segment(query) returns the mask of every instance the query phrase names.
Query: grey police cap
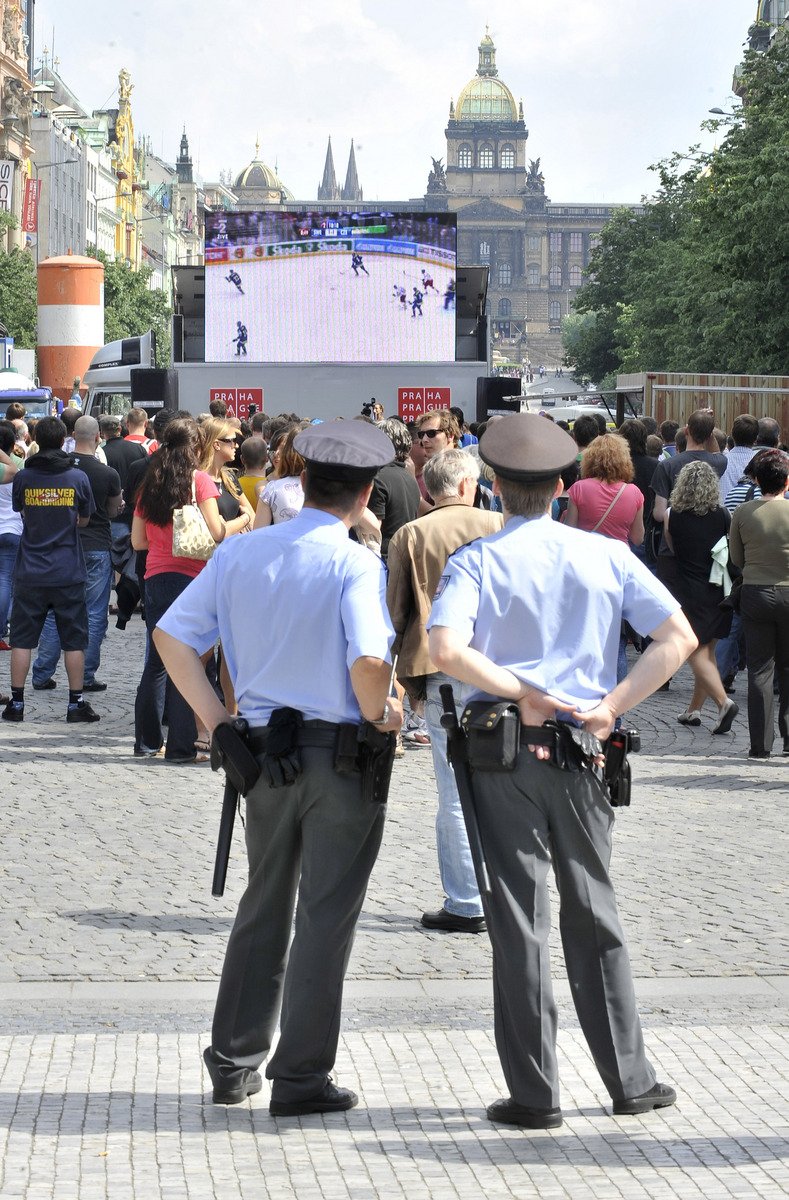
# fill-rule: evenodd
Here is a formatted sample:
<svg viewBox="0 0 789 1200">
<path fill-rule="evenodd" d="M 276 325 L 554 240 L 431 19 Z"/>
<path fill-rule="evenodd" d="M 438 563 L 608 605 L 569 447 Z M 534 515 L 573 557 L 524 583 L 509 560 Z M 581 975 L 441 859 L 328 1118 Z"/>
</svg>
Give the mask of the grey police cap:
<svg viewBox="0 0 789 1200">
<path fill-rule="evenodd" d="M 510 414 L 489 425 L 479 444 L 479 457 L 491 467 L 496 475 L 504 479 L 527 484 L 542 482 L 556 477 L 577 458 L 578 448 L 573 438 L 558 425 L 536 414 Z"/>
<path fill-rule="evenodd" d="M 294 449 L 304 458 L 310 474 L 327 479 L 341 480 L 362 485 L 371 481 L 379 469 L 394 460 L 394 447 L 388 436 L 375 426 L 365 421 L 334 421 L 311 426 L 298 434 L 293 443 Z"/>
</svg>

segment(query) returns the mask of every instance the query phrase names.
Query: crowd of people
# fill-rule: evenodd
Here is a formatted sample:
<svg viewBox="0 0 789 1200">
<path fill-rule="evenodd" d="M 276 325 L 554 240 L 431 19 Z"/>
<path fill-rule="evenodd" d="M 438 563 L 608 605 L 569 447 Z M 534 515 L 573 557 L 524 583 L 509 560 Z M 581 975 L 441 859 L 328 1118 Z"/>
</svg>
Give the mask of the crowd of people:
<svg viewBox="0 0 789 1200">
<path fill-rule="evenodd" d="M 609 807 L 600 773 L 602 745 L 624 715 L 690 661 L 694 691 L 678 722 L 699 728 L 707 699 L 716 707 L 712 734 L 727 734 L 739 714 L 734 677 L 745 666 L 751 758 L 771 757 L 777 724 L 784 754 L 789 755 L 789 462 L 776 422 L 742 414 L 727 437 L 706 409 L 692 413 L 684 426 L 633 418 L 611 433 L 602 414 L 580 417 L 571 432 L 544 415 L 520 414 L 467 426 L 461 409 L 427 410 L 412 425 L 383 416 L 377 403 L 350 423 L 258 414 L 243 423 L 214 401 L 206 414 L 131 411 L 125 417 L 43 417 L 32 432 L 0 420 L 0 636 L 10 620 L 11 693 L 2 699 L 4 721 L 25 721 L 25 686 L 34 650 L 33 689 L 51 689 L 61 649 L 69 682 L 68 723 L 100 721 L 85 694 L 108 690 L 99 674 L 113 586 L 119 627 L 139 608 L 148 630 L 135 703 L 133 754 L 183 765 L 205 761 L 214 729 L 238 716 L 267 772 L 247 795 L 250 880 L 228 951 L 207 1061 L 217 1103 L 236 1103 L 257 1091 L 284 987 L 287 1018 L 269 1073 L 275 1115 L 341 1111 L 357 1099 L 328 1078 L 337 1044 L 342 977 L 382 826 L 381 808 L 357 800 L 381 797 L 382 734 L 431 748 L 438 795 L 436 834 L 443 905 L 422 915 L 423 926 L 446 933 L 491 934 L 495 957 L 497 1041 L 511 1096 L 488 1107 L 490 1119 L 537 1129 L 561 1125 L 542 905 L 550 845 L 561 884 L 565 953 L 582 1025 L 617 1113 L 640 1113 L 675 1102 L 672 1088 L 657 1082 L 644 1052 L 613 889 L 601 865 L 610 853 Z M 517 708 L 526 743 L 504 771 L 484 756 L 474 767 L 479 826 L 474 836 L 441 718 L 448 705 L 446 685 L 451 685 L 457 719 L 474 721 L 467 702 L 480 694 Z M 608 981 L 589 956 L 592 928 L 607 931 Z M 483 725 L 505 719 L 486 699 Z M 373 730 L 347 744 L 338 740 L 346 729 Z M 298 884 L 296 941 L 287 949 Z M 592 858 L 599 876 L 593 895 L 588 888 Z"/>
</svg>

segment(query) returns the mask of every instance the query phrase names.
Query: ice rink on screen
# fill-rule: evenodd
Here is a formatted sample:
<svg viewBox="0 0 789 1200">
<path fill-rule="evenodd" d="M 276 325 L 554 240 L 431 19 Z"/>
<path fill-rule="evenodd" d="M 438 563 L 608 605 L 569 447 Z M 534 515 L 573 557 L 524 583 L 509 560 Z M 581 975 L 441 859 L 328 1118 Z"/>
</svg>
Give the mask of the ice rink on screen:
<svg viewBox="0 0 789 1200">
<path fill-rule="evenodd" d="M 356 361 L 363 362 L 453 361 L 455 357 L 455 304 L 444 310 L 444 294 L 455 270 L 408 256 L 363 253 L 363 263 L 370 275 L 360 269 L 358 278 L 352 270 L 350 253 L 317 253 L 239 263 L 207 264 L 206 269 L 206 362 L 239 362 L 234 341 L 239 320 L 248 328 L 247 361 L 272 362 Z M 422 266 L 439 291 L 426 291 L 422 306 L 423 316 L 412 316 L 413 286 L 421 287 Z M 240 274 L 243 296 L 226 277 L 232 268 Z M 408 304 L 404 307 L 394 293 L 395 285 L 405 287 Z"/>
</svg>

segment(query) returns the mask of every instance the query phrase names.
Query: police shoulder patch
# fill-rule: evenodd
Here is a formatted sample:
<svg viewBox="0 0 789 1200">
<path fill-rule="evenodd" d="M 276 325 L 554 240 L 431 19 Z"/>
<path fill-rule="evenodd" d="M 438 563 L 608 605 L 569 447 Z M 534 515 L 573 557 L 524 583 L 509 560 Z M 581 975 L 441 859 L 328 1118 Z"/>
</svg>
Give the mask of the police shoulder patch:
<svg viewBox="0 0 789 1200">
<path fill-rule="evenodd" d="M 449 581 L 449 575 L 442 575 L 439 580 L 433 597 L 434 602 L 440 597 L 445 589 Z"/>
</svg>

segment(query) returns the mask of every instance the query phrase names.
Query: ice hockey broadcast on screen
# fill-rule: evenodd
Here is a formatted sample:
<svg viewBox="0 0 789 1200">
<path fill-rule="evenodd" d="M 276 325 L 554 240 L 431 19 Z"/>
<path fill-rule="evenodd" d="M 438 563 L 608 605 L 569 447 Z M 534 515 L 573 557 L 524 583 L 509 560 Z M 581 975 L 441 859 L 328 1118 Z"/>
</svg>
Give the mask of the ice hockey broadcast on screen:
<svg viewBox="0 0 789 1200">
<path fill-rule="evenodd" d="M 206 361 L 309 362 L 418 362 L 455 361 L 456 214 L 361 213 L 264 211 L 207 213 L 205 259 Z"/>
</svg>

